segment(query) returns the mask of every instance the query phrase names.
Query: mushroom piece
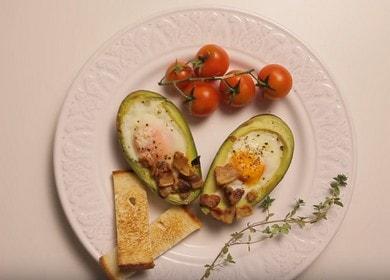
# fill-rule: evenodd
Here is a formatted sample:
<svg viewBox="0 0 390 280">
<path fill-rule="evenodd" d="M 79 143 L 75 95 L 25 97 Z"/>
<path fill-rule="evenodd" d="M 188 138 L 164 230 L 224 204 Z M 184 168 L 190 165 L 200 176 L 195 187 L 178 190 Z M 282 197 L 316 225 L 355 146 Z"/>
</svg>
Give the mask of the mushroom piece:
<svg viewBox="0 0 390 280">
<path fill-rule="evenodd" d="M 189 192 L 182 192 L 184 193 L 179 193 L 180 198 L 183 199 L 183 200 L 188 198 L 190 194 Z"/>
<path fill-rule="evenodd" d="M 200 204 L 201 206 L 205 206 L 212 209 L 213 208 L 215 208 L 219 203 L 221 199 L 220 196 L 213 194 L 202 194 L 200 197 Z"/>
<path fill-rule="evenodd" d="M 237 207 L 236 208 L 236 218 L 240 218 L 248 216 L 252 214 L 253 212 L 253 208 L 249 205 L 243 205 L 245 206 Z"/>
<path fill-rule="evenodd" d="M 166 187 L 164 188 L 159 188 L 159 194 L 162 198 L 166 198 L 167 197 L 171 194 L 173 190 L 172 187 Z"/>
<path fill-rule="evenodd" d="M 139 159 L 139 163 L 144 167 L 150 169 L 153 165 L 153 163 L 151 159 L 146 157 L 142 157 Z"/>
<path fill-rule="evenodd" d="M 172 171 L 169 165 L 166 161 L 158 161 L 155 165 L 152 171 L 152 175 L 157 178 L 158 178 L 162 175 L 160 174 L 167 173 L 172 172 Z"/>
<path fill-rule="evenodd" d="M 161 187 L 167 187 L 171 186 L 175 183 L 175 179 L 173 173 L 171 172 L 166 172 L 168 173 L 163 173 L 159 176 L 158 181 L 158 186 Z"/>
<path fill-rule="evenodd" d="M 236 209 L 235 207 L 231 207 L 224 210 L 222 210 L 218 208 L 212 209 L 210 213 L 216 219 L 221 221 L 226 224 L 231 224 L 233 221 L 235 217 L 236 213 Z"/>
<path fill-rule="evenodd" d="M 188 181 L 190 182 L 192 189 L 198 189 L 202 187 L 204 182 L 203 182 L 202 178 L 198 175 L 194 173 L 193 175 L 192 173 L 192 175 L 188 177 Z"/>
<path fill-rule="evenodd" d="M 188 177 L 188 176 L 192 175 L 193 171 L 188 159 L 183 153 L 179 152 L 175 152 L 174 155 L 172 165 L 179 173 L 183 175 Z"/>
<path fill-rule="evenodd" d="M 253 191 L 249 191 L 246 196 L 246 200 L 251 203 L 255 201 L 257 198 L 257 194 L 256 192 L 252 190 Z"/>
<path fill-rule="evenodd" d="M 202 187 L 204 182 L 203 181 L 201 178 L 197 181 L 193 182 L 191 182 L 191 187 L 194 189 L 198 189 Z"/>
<path fill-rule="evenodd" d="M 221 186 L 227 184 L 231 183 L 239 177 L 239 173 L 238 172 L 230 163 L 227 164 L 223 166 L 217 166 L 214 170 L 215 177 L 217 184 Z"/>
<path fill-rule="evenodd" d="M 157 182 L 158 186 L 162 188 L 174 185 L 175 181 L 175 177 L 168 163 L 164 161 L 158 161 L 152 171 L 152 175 L 153 175 Z"/>
<path fill-rule="evenodd" d="M 178 191 L 181 193 L 189 192 L 192 188 L 190 183 L 185 180 L 179 178 L 177 183 Z"/>
<path fill-rule="evenodd" d="M 234 189 L 231 187 L 226 187 L 225 189 L 225 193 L 227 198 L 229 202 L 232 206 L 238 203 L 241 198 L 243 195 L 245 191 L 244 190 L 240 188 Z"/>
</svg>

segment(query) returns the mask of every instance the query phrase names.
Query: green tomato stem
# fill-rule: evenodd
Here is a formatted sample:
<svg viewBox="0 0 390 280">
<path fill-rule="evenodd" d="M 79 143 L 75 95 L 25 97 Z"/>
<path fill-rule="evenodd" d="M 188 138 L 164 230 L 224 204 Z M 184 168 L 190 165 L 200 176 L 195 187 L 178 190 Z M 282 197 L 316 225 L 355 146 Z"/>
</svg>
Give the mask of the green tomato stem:
<svg viewBox="0 0 390 280">
<path fill-rule="evenodd" d="M 158 85 L 163 86 L 176 84 L 180 82 L 186 82 L 205 81 L 209 81 L 222 80 L 241 75 L 247 74 L 251 74 L 252 78 L 253 77 L 255 76 L 251 73 L 255 70 L 253 69 L 249 69 L 249 70 L 237 72 L 220 76 L 204 77 L 192 77 L 184 79 L 178 80 L 173 80 L 167 81 L 165 75 L 158 83 Z"/>
</svg>

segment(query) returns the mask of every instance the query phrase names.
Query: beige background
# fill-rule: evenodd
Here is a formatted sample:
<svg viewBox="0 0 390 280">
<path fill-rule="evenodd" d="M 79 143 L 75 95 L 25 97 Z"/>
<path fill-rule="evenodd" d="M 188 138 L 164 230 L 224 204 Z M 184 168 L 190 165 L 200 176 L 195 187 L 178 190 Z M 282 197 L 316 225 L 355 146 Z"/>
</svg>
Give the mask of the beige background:
<svg viewBox="0 0 390 280">
<path fill-rule="evenodd" d="M 68 88 L 80 68 L 99 46 L 117 31 L 158 11 L 195 3 L 206 4 L 210 1 L 149 1 L 0 1 L 0 193 L 0 279 L 59 279 L 94 279 L 103 277 L 97 265 L 84 249 L 72 231 L 64 216 L 57 197 L 53 175 L 52 160 L 53 137 L 57 119 Z M 298 279 L 390 279 L 390 209 L 389 205 L 390 189 L 387 176 L 390 168 L 390 1 L 297 1 L 250 1 L 214 0 L 212 4 L 221 4 L 258 13 L 286 27 L 311 47 L 332 73 L 350 110 L 355 126 L 358 149 L 358 172 L 353 199 L 346 217 L 338 233 L 324 252 Z"/>
</svg>

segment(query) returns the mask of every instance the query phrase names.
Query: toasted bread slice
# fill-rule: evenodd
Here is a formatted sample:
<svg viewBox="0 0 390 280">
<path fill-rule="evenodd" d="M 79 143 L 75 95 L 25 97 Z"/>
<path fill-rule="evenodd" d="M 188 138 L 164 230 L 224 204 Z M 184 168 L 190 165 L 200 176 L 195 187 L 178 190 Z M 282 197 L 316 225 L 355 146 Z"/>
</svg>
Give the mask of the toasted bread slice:
<svg viewBox="0 0 390 280">
<path fill-rule="evenodd" d="M 198 218 L 185 208 L 181 207 L 173 207 L 166 211 L 150 225 L 150 231 L 153 257 L 156 258 L 174 246 L 190 234 L 198 229 L 202 226 L 201 222 Z M 128 271 L 126 272 L 120 271 L 116 262 L 115 249 L 100 258 L 99 262 L 109 279 L 122 280 L 130 278 L 134 273 L 134 271 Z"/>
<path fill-rule="evenodd" d="M 109 280 L 125 280 L 131 277 L 136 272 L 135 270 L 131 271 L 124 272 L 119 269 L 117 262 L 117 248 L 115 248 L 100 258 L 99 259 L 99 263 L 106 275 Z"/>
<path fill-rule="evenodd" d="M 114 191 L 117 238 L 117 260 L 118 266 L 122 269 L 130 269 L 134 270 L 143 269 L 148 269 L 154 267 L 150 236 L 149 221 L 149 210 L 146 192 L 143 188 L 141 182 L 131 172 L 117 171 L 113 173 Z"/>
<path fill-rule="evenodd" d="M 150 229 L 150 233 L 152 250 L 153 257 L 156 258 L 174 246 L 191 233 L 199 229 L 202 225 L 201 221 L 193 214 L 186 208 L 182 207 L 172 207 L 159 216 L 152 224 Z"/>
</svg>

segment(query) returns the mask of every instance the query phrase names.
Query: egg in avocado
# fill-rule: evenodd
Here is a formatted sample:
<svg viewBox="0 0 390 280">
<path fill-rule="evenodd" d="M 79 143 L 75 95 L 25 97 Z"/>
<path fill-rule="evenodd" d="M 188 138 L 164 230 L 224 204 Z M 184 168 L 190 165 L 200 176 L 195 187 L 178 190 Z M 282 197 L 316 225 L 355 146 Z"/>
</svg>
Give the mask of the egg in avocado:
<svg viewBox="0 0 390 280">
<path fill-rule="evenodd" d="M 130 94 L 122 101 L 117 116 L 117 135 L 124 155 L 131 168 L 145 184 L 149 188 L 170 203 L 177 205 L 185 205 L 190 203 L 200 194 L 203 184 L 198 156 L 191 132 L 179 109 L 170 101 L 159 94 L 149 91 L 137 91 Z"/>
<path fill-rule="evenodd" d="M 259 202 L 274 189 L 286 173 L 292 159 L 294 148 L 294 137 L 288 125 L 281 118 L 269 114 L 255 116 L 242 124 L 230 134 L 220 148 L 214 159 L 204 184 L 204 188 L 200 200 L 202 211 L 206 214 L 210 213 L 213 217 L 226 223 L 232 223 L 235 218 L 240 218 L 252 214 L 253 206 Z"/>
</svg>

